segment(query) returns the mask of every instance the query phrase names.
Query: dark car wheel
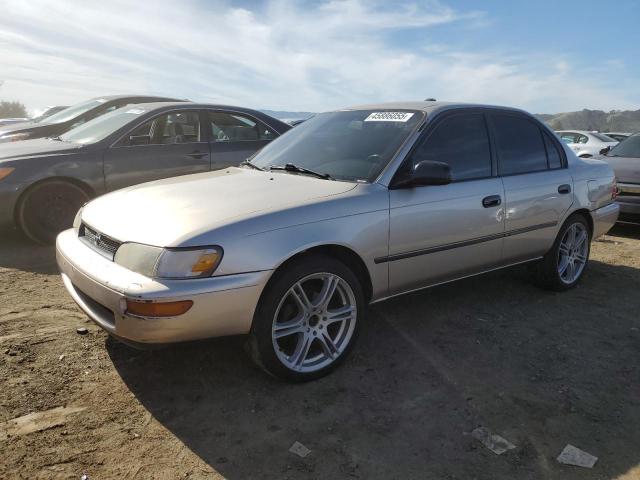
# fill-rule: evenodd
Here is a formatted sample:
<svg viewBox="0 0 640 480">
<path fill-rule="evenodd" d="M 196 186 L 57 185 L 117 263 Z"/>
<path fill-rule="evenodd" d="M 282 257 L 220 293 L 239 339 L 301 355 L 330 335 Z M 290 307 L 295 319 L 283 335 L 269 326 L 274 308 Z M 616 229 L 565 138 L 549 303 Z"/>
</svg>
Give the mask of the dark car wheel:
<svg viewBox="0 0 640 480">
<path fill-rule="evenodd" d="M 270 374 L 291 381 L 307 381 L 326 375 L 345 359 L 355 342 L 365 309 L 363 289 L 355 274 L 345 265 L 334 258 L 318 255 L 303 256 L 289 265 L 272 280 L 265 291 L 257 308 L 248 343 L 249 351 L 255 362 Z"/>
<path fill-rule="evenodd" d="M 591 233 L 590 228 L 584 216 L 579 214 L 573 214 L 563 224 L 552 247 L 542 260 L 535 265 L 535 273 L 537 282 L 541 287 L 557 291 L 563 291 L 574 287 L 581 279 L 587 266 L 590 252 Z"/>
<path fill-rule="evenodd" d="M 74 218 L 77 212 L 89 199 L 87 192 L 79 186 L 69 182 L 55 180 L 39 184 L 31 188 L 20 202 L 17 211 L 17 217 L 19 225 L 25 234 L 35 242 L 46 244 L 54 243 L 57 234 L 72 226 Z"/>
</svg>

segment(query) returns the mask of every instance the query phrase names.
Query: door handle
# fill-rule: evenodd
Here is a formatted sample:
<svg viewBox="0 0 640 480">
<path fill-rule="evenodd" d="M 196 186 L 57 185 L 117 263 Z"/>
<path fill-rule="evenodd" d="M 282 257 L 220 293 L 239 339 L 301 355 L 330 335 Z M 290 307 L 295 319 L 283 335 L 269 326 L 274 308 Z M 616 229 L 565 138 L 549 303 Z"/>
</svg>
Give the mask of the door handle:
<svg viewBox="0 0 640 480">
<path fill-rule="evenodd" d="M 195 151 L 187 155 L 190 157 L 196 159 L 200 159 L 204 157 L 209 154 L 206 153 Z"/>
<path fill-rule="evenodd" d="M 558 187 L 558 193 L 563 194 L 569 194 L 571 191 L 571 186 L 568 184 L 563 184 Z"/>
<path fill-rule="evenodd" d="M 501 205 L 501 199 L 500 195 L 492 195 L 486 197 L 482 200 L 482 204 L 484 208 L 488 208 L 497 206 Z"/>
</svg>

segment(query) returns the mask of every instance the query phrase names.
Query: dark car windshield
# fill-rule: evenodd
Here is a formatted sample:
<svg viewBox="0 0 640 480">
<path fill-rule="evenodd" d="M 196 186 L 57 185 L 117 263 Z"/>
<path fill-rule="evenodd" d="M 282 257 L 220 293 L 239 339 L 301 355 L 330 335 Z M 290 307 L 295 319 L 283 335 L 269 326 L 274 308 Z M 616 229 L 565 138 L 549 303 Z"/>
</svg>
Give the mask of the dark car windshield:
<svg viewBox="0 0 640 480">
<path fill-rule="evenodd" d="M 44 123 L 52 123 L 52 124 L 65 122 L 71 120 L 84 113 L 106 102 L 106 99 L 93 99 L 88 101 L 71 106 L 60 111 L 52 115 L 45 119 Z"/>
<path fill-rule="evenodd" d="M 618 141 L 613 138 L 607 136 L 607 135 L 595 132 L 592 132 L 591 135 L 603 142 L 614 142 Z"/>
<path fill-rule="evenodd" d="M 259 151 L 250 162 L 263 169 L 291 164 L 323 174 L 328 174 L 332 179 L 351 181 L 373 181 L 388 163 L 399 148 L 424 117 L 422 112 L 405 110 L 386 111 L 382 110 L 348 110 L 320 114 L 300 124 Z"/>
<path fill-rule="evenodd" d="M 607 155 L 608 156 L 627 157 L 640 158 L 640 135 L 633 135 L 624 140 L 617 145 L 612 148 Z"/>
<path fill-rule="evenodd" d="M 66 141 L 83 144 L 89 144 L 98 142 L 146 112 L 144 108 L 132 105 L 105 114 L 87 122 L 67 132 L 60 137 L 64 141 Z"/>
</svg>

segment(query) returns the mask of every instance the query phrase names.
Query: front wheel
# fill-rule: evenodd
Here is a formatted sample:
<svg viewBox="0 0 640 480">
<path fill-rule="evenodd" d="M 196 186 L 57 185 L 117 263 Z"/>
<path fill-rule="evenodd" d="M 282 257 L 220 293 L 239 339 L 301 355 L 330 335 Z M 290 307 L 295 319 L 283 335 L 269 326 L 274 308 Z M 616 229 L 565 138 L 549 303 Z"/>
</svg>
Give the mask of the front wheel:
<svg viewBox="0 0 640 480">
<path fill-rule="evenodd" d="M 28 190 L 20 202 L 17 209 L 17 219 L 22 230 L 30 239 L 38 243 L 47 244 L 54 243 L 56 237 L 61 231 L 72 227 L 73 220 L 77 212 L 89 199 L 88 194 L 78 185 L 60 180 L 53 180 L 41 183 Z"/>
<path fill-rule="evenodd" d="M 558 291 L 566 290 L 574 287 L 583 276 L 589 258 L 591 235 L 589 226 L 584 216 L 575 213 L 567 219 L 560 230 L 552 248 L 536 266 L 536 279 L 538 284 L 545 288 Z"/>
<path fill-rule="evenodd" d="M 251 357 L 266 371 L 274 376 L 293 381 L 307 381 L 324 376 L 345 359 L 354 344 L 365 307 L 364 297 L 361 285 L 356 276 L 347 266 L 331 257 L 317 255 L 302 257 L 288 266 L 269 284 L 258 306 L 248 344 Z"/>
</svg>

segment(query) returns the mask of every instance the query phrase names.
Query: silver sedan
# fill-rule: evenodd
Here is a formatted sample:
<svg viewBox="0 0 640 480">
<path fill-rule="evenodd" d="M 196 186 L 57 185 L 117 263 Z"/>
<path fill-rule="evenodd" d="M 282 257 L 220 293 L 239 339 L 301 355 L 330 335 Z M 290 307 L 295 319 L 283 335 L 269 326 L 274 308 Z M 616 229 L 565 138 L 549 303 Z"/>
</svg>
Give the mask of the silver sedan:
<svg viewBox="0 0 640 480">
<path fill-rule="evenodd" d="M 87 204 L 77 215 L 74 227 L 57 237 L 57 259 L 66 288 L 82 310 L 111 335 L 134 345 L 170 343 L 226 335 L 247 334 L 250 356 L 269 373 L 296 382 L 323 376 L 347 357 L 365 317 L 367 305 L 401 294 L 520 263 L 531 262 L 536 283 L 546 288 L 565 291 L 578 283 L 587 266 L 591 240 L 607 232 L 618 218 L 613 170 L 603 161 L 580 159 L 545 126 L 524 111 L 507 108 L 433 102 L 417 102 L 361 106 L 317 115 L 266 146 L 245 166 L 152 182 L 110 193 Z"/>
</svg>

